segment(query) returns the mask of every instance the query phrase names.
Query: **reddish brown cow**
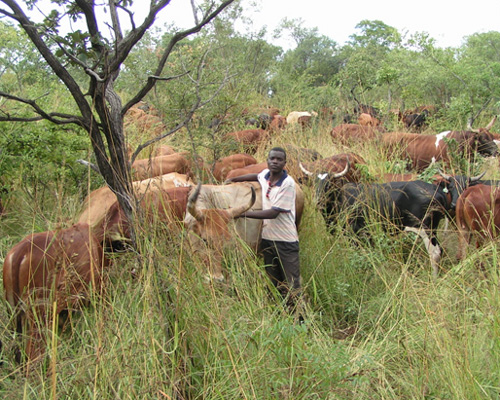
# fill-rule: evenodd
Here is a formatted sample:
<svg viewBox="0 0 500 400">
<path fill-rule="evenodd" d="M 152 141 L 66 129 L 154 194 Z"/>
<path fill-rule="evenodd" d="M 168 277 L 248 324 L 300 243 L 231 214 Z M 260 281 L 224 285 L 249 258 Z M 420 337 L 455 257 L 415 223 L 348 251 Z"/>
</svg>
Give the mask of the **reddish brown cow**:
<svg viewBox="0 0 500 400">
<path fill-rule="evenodd" d="M 3 284 L 6 298 L 14 312 L 16 328 L 19 332 L 25 327 L 28 339 L 25 350 L 27 359 L 32 360 L 38 359 L 44 354 L 46 345 L 45 330 L 52 327 L 52 320 L 65 310 L 72 310 L 88 302 L 92 291 L 99 293 L 102 279 L 102 270 L 108 263 L 104 256 L 100 238 L 94 235 L 87 224 L 79 223 L 65 229 L 31 234 L 14 246 L 6 255 L 3 267 Z"/>
<path fill-rule="evenodd" d="M 364 143 L 380 138 L 383 131 L 381 127 L 368 126 L 364 126 L 359 124 L 340 124 L 332 129 L 330 134 L 334 143 L 337 144 L 348 145 L 358 143 Z"/>
<path fill-rule="evenodd" d="M 242 175 L 258 173 L 262 172 L 263 170 L 267 168 L 267 162 L 261 162 L 263 163 L 259 163 L 240 168 L 234 169 L 229 172 L 226 177 L 226 179 L 229 179 L 238 176 L 242 176 Z"/>
<path fill-rule="evenodd" d="M 265 130 L 261 129 L 250 129 L 228 133 L 224 136 L 226 140 L 231 140 L 237 143 L 246 153 L 253 154 L 255 153 L 259 145 L 260 145 L 267 140 L 269 136 L 269 132 Z"/>
<path fill-rule="evenodd" d="M 165 225 L 168 232 L 177 232 L 182 226 L 182 222 L 186 213 L 188 197 L 192 187 L 176 187 L 168 188 L 157 191 L 147 191 L 140 196 L 139 209 L 143 214 L 142 216 L 147 223 L 147 230 L 151 229 L 151 227 L 158 226 L 158 223 Z M 119 241 L 121 247 L 130 240 L 130 231 L 127 219 L 118 202 L 115 202 L 109 209 L 106 215 L 105 222 L 105 231 L 106 237 L 113 241 L 115 247 Z"/>
<path fill-rule="evenodd" d="M 221 182 L 225 180 L 227 175 L 230 171 L 234 169 L 246 167 L 246 166 L 256 164 L 257 160 L 253 156 L 246 154 L 235 154 L 223 158 L 217 161 L 214 166 L 212 174 L 216 181 Z"/>
<path fill-rule="evenodd" d="M 121 236 L 119 232 L 120 228 L 112 229 L 108 226 L 112 207 L 117 207 L 117 196 L 107 187 L 103 187 L 93 191 L 87 196 L 77 221 L 81 223 L 85 223 L 89 224 L 94 234 L 99 237 L 106 236 L 106 245 L 110 245 L 114 241 L 121 241 Z M 175 173 L 168 174 L 132 183 L 135 194 L 139 200 L 143 198 L 147 192 L 162 192 L 174 187 L 185 187 L 194 186 L 194 184 L 186 175 Z"/>
<path fill-rule="evenodd" d="M 191 176 L 191 163 L 184 154 L 175 153 L 177 154 L 153 157 L 149 159 L 143 159 L 135 160 L 132 166 L 132 174 L 134 182 L 174 172 Z"/>
<path fill-rule="evenodd" d="M 320 158 L 320 154 L 316 151 L 312 149 L 303 148 L 288 144 L 283 145 L 283 147 L 286 151 L 287 155 L 287 163 L 285 169 L 293 178 L 299 178 L 303 176 L 303 173 L 299 167 L 300 162 L 307 162 L 314 161 Z M 267 162 L 263 162 L 232 170 L 227 174 L 226 179 L 247 174 L 259 173 L 267 168 Z"/>
<path fill-rule="evenodd" d="M 500 188 L 488 185 L 479 184 L 468 188 L 462 193 L 457 202 L 455 215 L 457 224 L 459 231 L 459 246 L 457 254 L 457 259 L 462 259 L 466 254 L 467 247 L 474 235 L 476 242 L 476 248 L 480 248 L 486 240 L 491 240 L 498 236 L 500 229 Z"/>
<path fill-rule="evenodd" d="M 284 129 L 287 125 L 287 121 L 285 117 L 281 115 L 278 114 L 273 117 L 270 123 L 268 128 L 270 132 L 277 133 Z"/>
<path fill-rule="evenodd" d="M 448 152 L 448 145 L 445 139 L 454 139 L 457 144 L 457 153 L 468 159 L 473 158 L 476 153 L 487 155 L 494 155 L 498 152 L 498 148 L 494 142 L 485 135 L 468 131 L 448 131 L 435 135 L 424 135 L 412 133 L 405 133 L 397 132 L 387 133 L 381 136 L 383 145 L 390 155 L 410 160 L 412 168 L 420 172 L 436 161 L 442 160 L 449 165 L 450 159 Z"/>
</svg>

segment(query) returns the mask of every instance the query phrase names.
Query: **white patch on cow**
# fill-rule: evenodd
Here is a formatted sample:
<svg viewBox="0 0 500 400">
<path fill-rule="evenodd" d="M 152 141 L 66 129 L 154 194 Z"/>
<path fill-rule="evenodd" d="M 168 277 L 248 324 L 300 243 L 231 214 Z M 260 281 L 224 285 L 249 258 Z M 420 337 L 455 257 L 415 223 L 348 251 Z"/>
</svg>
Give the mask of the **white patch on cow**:
<svg viewBox="0 0 500 400">
<path fill-rule="evenodd" d="M 174 178 L 173 181 L 175 187 L 187 187 L 191 186 L 188 182 L 182 181 L 180 181 Z"/>
<path fill-rule="evenodd" d="M 445 131 L 436 135 L 436 139 L 435 146 L 437 149 L 439 145 L 443 138 L 447 136 L 451 131 Z"/>
<path fill-rule="evenodd" d="M 434 279 L 437 278 L 439 270 L 439 263 L 441 256 L 441 251 L 438 245 L 433 245 L 425 230 L 407 226 L 404 230 L 407 232 L 412 232 L 416 234 L 421 238 L 428 253 L 430 259 L 430 263 L 432 268 L 432 274 Z"/>
<path fill-rule="evenodd" d="M 328 175 L 328 173 L 323 173 L 325 174 L 320 174 L 318 175 L 318 179 L 322 180 L 326 179 L 326 178 Z"/>
<path fill-rule="evenodd" d="M 500 148 L 500 140 L 494 140 L 496 139 L 493 140 L 494 142 L 497 146 L 498 147 Z"/>
</svg>

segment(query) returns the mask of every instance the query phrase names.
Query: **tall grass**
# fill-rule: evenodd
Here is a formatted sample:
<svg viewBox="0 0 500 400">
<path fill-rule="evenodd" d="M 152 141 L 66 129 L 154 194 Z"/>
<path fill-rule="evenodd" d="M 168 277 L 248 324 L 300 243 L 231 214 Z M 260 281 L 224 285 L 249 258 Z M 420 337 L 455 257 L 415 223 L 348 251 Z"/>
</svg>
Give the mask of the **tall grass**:
<svg viewBox="0 0 500 400">
<path fill-rule="evenodd" d="M 183 231 L 166 233 L 163 226 L 145 226 L 139 238 L 140 254 L 127 253 L 116 256 L 106 274 L 104 290 L 93 297 L 90 306 L 72 315 L 63 330 L 47 326 L 47 358 L 33 368 L 28 378 L 14 359 L 14 349 L 19 341 L 9 329 L 10 313 L 5 301 L 0 304 L 0 328 L 3 344 L 0 384 L 0 397 L 8 399 L 443 399 L 498 399 L 500 391 L 499 253 L 495 242 L 478 250 L 472 249 L 461 263 L 455 260 L 456 235 L 452 227 L 438 233 L 445 250 L 438 279 L 432 279 L 429 259 L 422 245 L 411 234 L 388 234 L 375 219 L 368 221 L 370 241 L 355 237 L 340 224 L 329 232 L 313 201 L 313 189 L 305 185 L 306 207 L 300 230 L 301 264 L 305 297 L 304 324 L 288 313 L 266 277 L 261 261 L 240 243 L 233 243 L 225 255 L 224 266 L 226 281 L 221 283 L 207 281 L 201 262 L 190 254 Z M 9 248 L 29 232 L 53 228 L 51 221 L 70 220 L 78 210 L 78 199 L 65 199 L 65 206 L 36 210 L 22 198 L 0 223 L 2 235 L 0 254 L 4 257 Z M 301 132 L 289 130 L 273 138 L 270 146 L 288 142 L 316 149 L 325 157 L 346 150 L 332 145 L 325 125 Z M 368 173 L 390 170 L 391 166 L 374 146 L 366 145 L 355 148 L 368 161 Z M 257 152 L 258 160 L 265 160 L 266 147 Z"/>
</svg>

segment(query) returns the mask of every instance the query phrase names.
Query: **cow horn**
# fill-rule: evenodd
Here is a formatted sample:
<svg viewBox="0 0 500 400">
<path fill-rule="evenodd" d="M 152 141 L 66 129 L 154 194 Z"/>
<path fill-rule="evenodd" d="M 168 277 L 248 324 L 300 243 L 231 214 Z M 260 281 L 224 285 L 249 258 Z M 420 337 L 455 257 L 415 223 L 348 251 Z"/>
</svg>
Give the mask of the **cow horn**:
<svg viewBox="0 0 500 400">
<path fill-rule="evenodd" d="M 199 194 L 201 190 L 201 182 L 199 182 L 196 187 L 196 188 L 193 193 L 189 196 L 187 205 L 187 209 L 190 214 L 198 221 L 201 220 L 202 216 L 201 212 L 200 212 L 196 206 L 196 204 Z"/>
<path fill-rule="evenodd" d="M 480 174 L 480 175 L 473 177 L 470 178 L 470 182 L 476 182 L 480 180 L 486 173 L 486 171 L 485 171 Z"/>
<path fill-rule="evenodd" d="M 441 175 L 445 180 L 449 180 L 448 181 L 452 179 L 452 176 L 450 175 L 445 174 L 445 173 L 440 170 L 438 171 L 439 175 Z"/>
<path fill-rule="evenodd" d="M 254 186 L 250 186 L 251 190 L 251 197 L 250 202 L 246 205 L 244 205 L 236 207 L 231 208 L 227 210 L 228 213 L 231 218 L 234 218 L 249 210 L 254 204 L 256 200 L 256 194 Z"/>
<path fill-rule="evenodd" d="M 343 171 L 340 172 L 332 175 L 332 178 L 339 178 L 345 176 L 349 170 L 350 166 L 349 158 L 347 158 L 347 161 L 346 166 Z"/>
<path fill-rule="evenodd" d="M 490 130 L 493 126 L 496 121 L 497 117 L 497 115 L 495 115 L 488 125 L 484 128 L 487 130 Z"/>
<path fill-rule="evenodd" d="M 472 132 L 477 133 L 481 132 L 478 130 L 480 129 L 473 129 L 472 126 L 472 121 L 470 117 L 467 122 L 467 129 Z"/>
<path fill-rule="evenodd" d="M 305 169 L 305 168 L 301 162 L 299 162 L 299 166 L 303 173 L 307 175 L 308 176 L 312 176 L 313 174 L 313 173 Z"/>
</svg>

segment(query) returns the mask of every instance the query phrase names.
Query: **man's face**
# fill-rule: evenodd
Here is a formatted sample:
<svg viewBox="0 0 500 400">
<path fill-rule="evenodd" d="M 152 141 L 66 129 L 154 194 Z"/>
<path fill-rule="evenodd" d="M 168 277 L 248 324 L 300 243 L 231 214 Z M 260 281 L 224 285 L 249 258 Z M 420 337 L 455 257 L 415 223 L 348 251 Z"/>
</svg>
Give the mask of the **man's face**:
<svg viewBox="0 0 500 400">
<path fill-rule="evenodd" d="M 267 161 L 268 167 L 270 171 L 274 173 L 278 173 L 282 171 L 284 169 L 286 162 L 285 155 L 283 152 L 274 150 L 269 153 Z"/>
</svg>

